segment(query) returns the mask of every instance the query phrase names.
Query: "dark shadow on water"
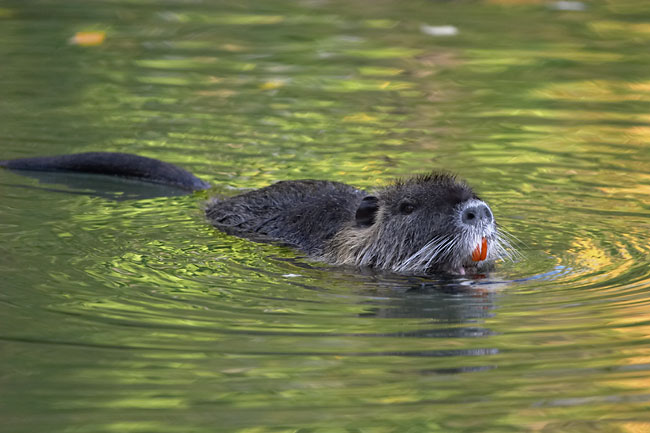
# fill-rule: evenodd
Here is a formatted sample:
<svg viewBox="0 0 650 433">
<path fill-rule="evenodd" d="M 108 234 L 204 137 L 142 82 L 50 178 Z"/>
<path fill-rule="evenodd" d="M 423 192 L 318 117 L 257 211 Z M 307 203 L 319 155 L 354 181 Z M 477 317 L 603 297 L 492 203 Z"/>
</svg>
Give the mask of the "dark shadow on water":
<svg viewBox="0 0 650 433">
<path fill-rule="evenodd" d="M 470 326 L 454 326 L 447 329 L 436 328 L 434 333 L 425 329 L 416 331 L 421 336 L 430 338 L 438 335 L 442 338 L 474 338 L 492 335 L 491 331 L 477 326 L 477 324 L 492 316 L 495 306 L 494 302 L 498 295 L 494 290 L 484 289 L 479 286 L 462 282 L 445 281 L 427 283 L 415 282 L 410 285 L 392 287 L 393 295 L 385 298 L 372 298 L 366 301 L 368 309 L 362 316 L 392 319 L 398 318 L 411 319 L 415 318 L 431 320 L 434 324 L 472 325 Z"/>
<path fill-rule="evenodd" d="M 495 336 L 495 332 L 483 326 L 484 321 L 493 316 L 500 289 L 508 283 L 491 278 L 489 274 L 465 277 L 461 278 L 449 275 L 434 275 L 426 277 L 405 276 L 387 272 L 347 267 L 333 267 L 327 270 L 337 281 L 336 286 L 349 282 L 351 295 L 362 298 L 355 303 L 364 307 L 364 312 L 357 314 L 358 318 L 397 319 L 417 319 L 422 321 L 418 328 L 395 332 L 327 333 L 322 336 L 397 338 L 450 339 L 462 338 L 479 339 Z M 298 258 L 273 258 L 280 262 L 285 262 L 307 271 L 317 269 L 307 262 Z M 326 287 L 309 285 L 296 279 L 291 283 L 300 289 L 322 292 L 328 291 Z M 442 351 L 435 354 L 421 354 L 417 356 L 458 356 L 460 353 Z M 492 349 L 485 349 L 485 354 L 492 354 Z M 478 355 L 480 351 L 468 355 Z M 261 268 L 256 272 L 265 272 Z"/>
<path fill-rule="evenodd" d="M 14 183 L 3 183 L 4 186 L 37 190 L 59 193 L 93 196 L 115 201 L 138 200 L 166 197 L 189 195 L 191 192 L 171 186 L 103 175 L 60 172 L 23 171 L 18 172 L 10 170 L 14 173 L 30 177 L 37 180 L 40 184 L 53 185 L 52 187 L 48 186 L 29 185 Z"/>
</svg>

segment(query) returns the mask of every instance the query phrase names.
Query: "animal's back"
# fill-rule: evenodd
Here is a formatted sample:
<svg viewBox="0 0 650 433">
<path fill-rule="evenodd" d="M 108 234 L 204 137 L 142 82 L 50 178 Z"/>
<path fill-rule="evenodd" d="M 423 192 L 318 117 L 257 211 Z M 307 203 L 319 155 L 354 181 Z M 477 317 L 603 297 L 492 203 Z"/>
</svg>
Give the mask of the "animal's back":
<svg viewBox="0 0 650 433">
<path fill-rule="evenodd" d="M 224 231 L 237 235 L 259 234 L 297 246 L 309 254 L 316 255 L 321 254 L 324 246 L 343 226 L 354 221 L 356 209 L 366 193 L 344 183 L 315 180 L 300 180 L 298 181 L 282 181 L 266 187 L 223 200 L 216 199 L 210 202 L 206 209 L 206 215 L 214 226 Z"/>
</svg>

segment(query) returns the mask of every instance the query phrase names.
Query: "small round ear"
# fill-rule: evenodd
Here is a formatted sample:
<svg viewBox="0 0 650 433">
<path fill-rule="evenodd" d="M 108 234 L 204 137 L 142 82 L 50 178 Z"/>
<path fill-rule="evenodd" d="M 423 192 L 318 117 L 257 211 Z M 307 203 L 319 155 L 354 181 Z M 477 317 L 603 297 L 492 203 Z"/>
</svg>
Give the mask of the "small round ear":
<svg viewBox="0 0 650 433">
<path fill-rule="evenodd" d="M 374 224 L 375 220 L 376 213 L 379 207 L 377 197 L 373 196 L 365 196 L 362 200 L 356 212 L 355 217 L 356 222 L 357 226 L 362 227 L 368 227 Z"/>
</svg>

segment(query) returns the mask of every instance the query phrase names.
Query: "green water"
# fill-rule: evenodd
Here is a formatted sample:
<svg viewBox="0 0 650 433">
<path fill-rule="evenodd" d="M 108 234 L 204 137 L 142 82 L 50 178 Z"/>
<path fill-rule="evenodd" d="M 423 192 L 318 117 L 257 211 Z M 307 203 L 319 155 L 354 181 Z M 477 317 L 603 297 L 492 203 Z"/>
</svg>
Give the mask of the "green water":
<svg viewBox="0 0 650 433">
<path fill-rule="evenodd" d="M 230 194 L 283 179 L 315 178 L 337 180 L 369 189 L 394 177 L 441 168 L 460 174 L 490 203 L 499 223 L 519 238 L 520 262 L 500 264 L 486 279 L 419 279 L 316 264 L 289 248 L 230 237 L 209 227 L 200 208 L 207 195 L 142 198 L 104 194 L 105 185 L 71 188 L 0 170 L 0 431 L 9 433 L 198 432 L 650 432 L 650 47 L 650 3 L 640 0 L 599 0 L 568 4 L 537 1 L 310 0 L 296 1 L 3 0 L 0 5 L 0 159 L 99 150 L 131 152 L 175 163 L 216 184 L 213 194 Z M 78 31 L 106 36 L 93 46 L 73 42 Z M 448 35 L 435 35 L 428 26 L 454 26 Z"/>
</svg>

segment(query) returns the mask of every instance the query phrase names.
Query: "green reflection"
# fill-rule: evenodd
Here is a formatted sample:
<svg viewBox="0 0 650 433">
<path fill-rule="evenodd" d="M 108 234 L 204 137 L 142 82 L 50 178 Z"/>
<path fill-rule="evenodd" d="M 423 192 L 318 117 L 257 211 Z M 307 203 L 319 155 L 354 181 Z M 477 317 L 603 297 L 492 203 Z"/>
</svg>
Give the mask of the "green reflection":
<svg viewBox="0 0 650 433">
<path fill-rule="evenodd" d="M 0 8 L 1 68 L 0 110 L 3 158 L 93 150 L 133 152 L 179 164 L 215 184 L 212 194 L 227 196 L 283 179 L 318 178 L 344 181 L 370 190 L 394 177 L 435 169 L 451 170 L 466 178 L 492 206 L 499 222 L 519 239 L 524 261 L 502 264 L 486 279 L 450 283 L 336 268 L 309 261 L 291 248 L 231 237 L 210 229 L 200 209 L 209 194 L 116 202 L 102 196 L 55 192 L 60 186 L 0 171 L 0 313 L 4 319 L 0 334 L 0 416 L 4 428 L 13 432 L 195 432 L 360 431 L 367 432 L 642 431 L 647 426 L 648 376 L 648 248 L 650 200 L 648 10 L 638 1 L 591 1 L 582 12 L 560 11 L 538 1 L 417 2 L 161 2 L 141 1 L 10 1 Z M 70 46 L 69 39 L 82 29 L 110 30 L 105 42 L 93 47 Z M 444 38 L 422 33 L 421 26 L 454 25 L 459 34 Z"/>
</svg>

